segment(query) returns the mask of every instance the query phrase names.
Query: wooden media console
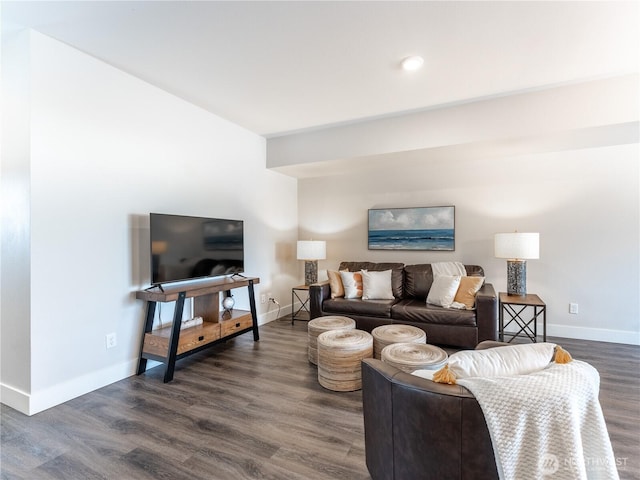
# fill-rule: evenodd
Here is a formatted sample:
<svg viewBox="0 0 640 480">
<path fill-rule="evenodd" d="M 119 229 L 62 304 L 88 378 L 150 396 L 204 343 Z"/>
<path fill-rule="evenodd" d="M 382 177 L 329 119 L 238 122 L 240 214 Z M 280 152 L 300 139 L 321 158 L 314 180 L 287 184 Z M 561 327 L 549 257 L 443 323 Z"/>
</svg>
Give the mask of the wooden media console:
<svg viewBox="0 0 640 480">
<path fill-rule="evenodd" d="M 146 371 L 147 360 L 155 360 L 165 364 L 164 383 L 173 380 L 175 361 L 238 335 L 253 331 L 254 341 L 259 339 L 255 298 L 253 286 L 259 282 L 259 278 L 236 277 L 223 277 L 194 283 L 153 288 L 136 292 L 136 298 L 147 302 L 146 317 L 141 344 L 137 375 Z M 231 290 L 247 286 L 249 295 L 250 311 L 235 309 L 228 311 L 220 311 L 220 293 L 230 297 Z M 176 302 L 172 325 L 152 331 L 157 302 Z M 202 317 L 203 324 L 181 329 L 185 298 L 193 298 L 194 316 Z"/>
</svg>

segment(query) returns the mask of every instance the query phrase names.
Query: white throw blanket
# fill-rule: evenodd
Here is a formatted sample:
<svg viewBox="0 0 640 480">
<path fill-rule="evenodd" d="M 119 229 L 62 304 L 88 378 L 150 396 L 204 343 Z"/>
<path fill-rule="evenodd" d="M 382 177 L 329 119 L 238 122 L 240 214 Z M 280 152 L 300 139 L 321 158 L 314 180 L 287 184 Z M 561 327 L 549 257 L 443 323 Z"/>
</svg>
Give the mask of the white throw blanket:
<svg viewBox="0 0 640 480">
<path fill-rule="evenodd" d="M 567 364 L 552 364 L 543 370 L 526 375 L 492 378 L 474 378 L 458 379 L 457 383 L 469 389 L 477 399 L 483 411 L 491 437 L 500 479 L 508 480 L 541 479 L 619 479 L 615 460 L 598 397 L 599 385 L 599 375 L 596 369 L 586 363 L 575 360 Z"/>
<path fill-rule="evenodd" d="M 434 277 L 439 275 L 452 276 L 466 276 L 466 269 L 464 265 L 459 262 L 437 262 L 431 264 L 433 275 Z"/>
</svg>

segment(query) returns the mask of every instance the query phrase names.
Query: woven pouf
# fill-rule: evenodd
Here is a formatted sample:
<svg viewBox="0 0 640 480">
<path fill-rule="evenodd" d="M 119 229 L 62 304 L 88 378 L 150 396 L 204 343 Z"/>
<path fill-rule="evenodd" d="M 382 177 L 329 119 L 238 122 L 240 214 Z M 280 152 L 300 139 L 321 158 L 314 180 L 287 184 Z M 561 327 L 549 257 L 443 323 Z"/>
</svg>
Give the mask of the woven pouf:
<svg viewBox="0 0 640 480">
<path fill-rule="evenodd" d="M 437 370 L 444 366 L 448 358 L 447 353 L 441 348 L 428 344 L 406 343 L 397 343 L 386 346 L 382 351 L 381 360 L 384 362 L 392 365 L 399 369 L 409 373 L 419 369 L 426 369 Z"/>
<path fill-rule="evenodd" d="M 391 344 L 398 343 L 420 343 L 425 344 L 427 340 L 426 333 L 421 329 L 413 326 L 397 324 L 377 326 L 371 331 L 374 341 L 374 358 L 381 359 L 381 352 L 383 348 Z"/>
<path fill-rule="evenodd" d="M 313 319 L 308 322 L 308 360 L 316 366 L 318 362 L 317 337 L 322 333 L 333 330 L 352 330 L 356 328 L 356 322 L 350 318 L 342 316 L 326 316 Z"/>
<path fill-rule="evenodd" d="M 318 345 L 318 381 L 324 388 L 334 391 L 353 391 L 362 389 L 361 366 L 361 360 L 365 358 L 371 358 L 373 353 L 373 336 L 367 332 L 359 330 L 333 330 L 320 334 L 317 339 Z"/>
</svg>

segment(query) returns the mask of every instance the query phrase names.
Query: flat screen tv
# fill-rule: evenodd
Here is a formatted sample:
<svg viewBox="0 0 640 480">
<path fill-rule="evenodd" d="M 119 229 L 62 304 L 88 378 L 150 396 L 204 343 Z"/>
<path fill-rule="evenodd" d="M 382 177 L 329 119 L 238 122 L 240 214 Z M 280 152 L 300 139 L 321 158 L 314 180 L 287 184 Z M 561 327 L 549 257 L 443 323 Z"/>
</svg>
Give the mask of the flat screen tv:
<svg viewBox="0 0 640 480">
<path fill-rule="evenodd" d="M 243 220 L 233 220 L 151 213 L 150 217 L 151 267 L 151 283 L 154 285 L 200 278 L 238 274 L 244 271 Z"/>
</svg>

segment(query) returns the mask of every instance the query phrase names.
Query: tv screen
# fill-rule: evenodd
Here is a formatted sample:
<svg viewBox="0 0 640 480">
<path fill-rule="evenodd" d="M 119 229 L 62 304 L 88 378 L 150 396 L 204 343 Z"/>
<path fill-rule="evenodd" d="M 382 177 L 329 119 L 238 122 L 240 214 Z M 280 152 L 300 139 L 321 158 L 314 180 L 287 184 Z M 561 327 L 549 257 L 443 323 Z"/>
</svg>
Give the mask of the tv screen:
<svg viewBox="0 0 640 480">
<path fill-rule="evenodd" d="M 244 221 L 150 213 L 151 270 L 151 281 L 153 285 L 212 276 L 221 276 L 244 272 L 243 225 Z"/>
</svg>

